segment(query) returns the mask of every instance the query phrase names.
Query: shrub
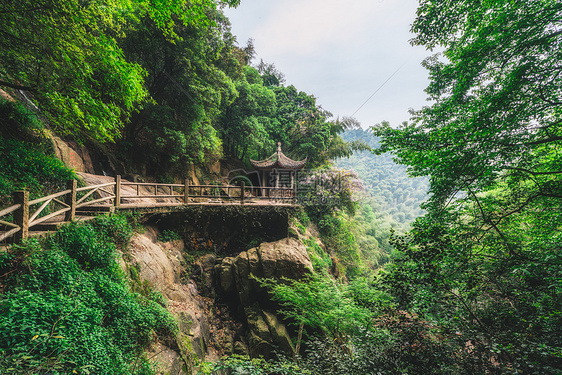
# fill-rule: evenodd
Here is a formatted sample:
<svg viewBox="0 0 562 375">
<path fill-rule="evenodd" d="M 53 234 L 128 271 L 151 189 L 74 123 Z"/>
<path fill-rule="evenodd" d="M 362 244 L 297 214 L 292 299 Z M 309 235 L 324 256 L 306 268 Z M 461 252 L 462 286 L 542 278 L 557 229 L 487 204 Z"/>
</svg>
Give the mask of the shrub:
<svg viewBox="0 0 562 375">
<path fill-rule="evenodd" d="M 88 374 L 126 374 L 145 375 L 155 373 L 149 362 L 142 354 L 155 335 L 166 338 L 175 335 L 178 329 L 174 318 L 157 302 L 131 291 L 116 261 L 117 254 L 114 239 L 123 240 L 130 231 L 122 220 L 115 217 L 103 217 L 91 223 L 71 224 L 61 230 L 47 242 L 47 249 L 34 239 L 22 245 L 13 247 L 6 253 L 0 253 L 0 267 L 3 292 L 0 296 L 0 373 L 53 374 L 73 373 Z"/>
<path fill-rule="evenodd" d="M 177 233 L 172 230 L 167 229 L 162 231 L 162 232 L 158 234 L 158 241 L 163 242 L 167 242 L 181 239 L 181 236 Z"/>
<path fill-rule="evenodd" d="M 36 132 L 44 127 L 36 116 L 20 104 L 11 102 L 0 98 L 0 204 L 5 205 L 11 203 L 11 194 L 15 190 L 24 188 L 31 191 L 31 196 L 35 197 L 63 189 L 67 180 L 76 178 L 75 174 L 53 155 L 52 145 L 50 140 Z"/>
</svg>

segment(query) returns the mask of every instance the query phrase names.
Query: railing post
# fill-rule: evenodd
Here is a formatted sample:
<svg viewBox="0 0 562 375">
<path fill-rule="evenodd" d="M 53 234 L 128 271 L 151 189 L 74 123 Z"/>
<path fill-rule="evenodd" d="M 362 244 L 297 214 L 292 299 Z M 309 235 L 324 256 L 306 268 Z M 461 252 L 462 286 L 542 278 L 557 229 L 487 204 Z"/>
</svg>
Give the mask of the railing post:
<svg viewBox="0 0 562 375">
<path fill-rule="evenodd" d="M 121 188 L 121 177 L 120 175 L 116 175 L 115 178 L 115 194 L 114 207 L 118 208 L 120 205 L 121 195 L 121 191 L 120 186 Z"/>
<path fill-rule="evenodd" d="M 68 180 L 67 183 L 67 190 L 71 190 L 71 192 L 70 193 L 66 195 L 66 204 L 70 206 L 70 210 L 65 213 L 65 221 L 71 221 L 75 220 L 76 205 L 77 187 L 77 181 L 73 179 L 74 180 Z"/>
<path fill-rule="evenodd" d="M 14 191 L 13 199 L 15 204 L 21 204 L 21 207 L 14 212 L 14 223 L 20 227 L 20 230 L 14 235 L 16 243 L 20 243 L 28 237 L 29 225 L 29 192 L 25 190 Z"/>
<path fill-rule="evenodd" d="M 245 183 L 243 180 L 241 183 L 241 202 L 242 206 L 244 204 L 245 192 Z"/>
<path fill-rule="evenodd" d="M 188 204 L 189 202 L 189 182 L 188 178 L 185 178 L 184 181 L 184 204 Z"/>
</svg>

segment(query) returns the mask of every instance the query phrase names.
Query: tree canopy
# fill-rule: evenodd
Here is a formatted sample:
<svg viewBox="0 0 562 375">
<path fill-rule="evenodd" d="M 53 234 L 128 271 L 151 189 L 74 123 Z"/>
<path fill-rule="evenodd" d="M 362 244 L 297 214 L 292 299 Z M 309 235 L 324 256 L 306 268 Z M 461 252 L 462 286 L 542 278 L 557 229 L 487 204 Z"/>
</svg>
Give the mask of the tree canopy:
<svg viewBox="0 0 562 375">
<path fill-rule="evenodd" d="M 8 88 L 27 90 L 39 101 L 44 115 L 56 129 L 64 133 L 86 132 L 90 137 L 102 140 L 112 140 L 119 135 L 124 122 L 148 95 L 144 82 L 147 72 L 139 64 L 126 59 L 119 42 L 138 27 L 140 21 L 147 16 L 166 39 L 174 43 L 182 40 L 176 32 L 174 25 L 208 25 L 213 22 L 208 16 L 208 10 L 219 6 L 215 1 L 207 0 L 191 4 L 183 0 L 177 0 L 165 2 L 106 0 L 94 0 L 85 2 L 74 0 L 61 2 L 49 0 L 33 1 L 9 1 L 2 2 L 0 10 L 0 47 L 4 52 L 0 74 L 0 85 Z M 234 0 L 229 2 L 233 6 L 239 2 Z"/>
<path fill-rule="evenodd" d="M 559 354 L 562 347 L 560 327 L 562 270 L 560 237 L 562 200 L 562 81 L 561 77 L 562 3 L 546 0 L 504 2 L 459 0 L 446 2 L 427 0 L 421 2 L 412 30 L 417 33 L 414 44 L 442 48 L 443 52 L 427 59 L 424 64 L 429 69 L 431 82 L 426 91 L 434 103 L 414 113 L 412 123 L 394 129 L 387 123 L 373 128 L 375 134 L 383 138 L 378 152 L 392 151 L 413 176 L 429 175 L 432 196 L 426 206 L 428 213 L 416 221 L 409 236 L 395 238 L 393 242 L 402 255 L 389 269 L 384 280 L 403 308 L 423 313 L 425 317 L 439 323 L 459 364 L 469 373 L 518 371 L 524 373 L 555 374 L 562 365 Z"/>
<path fill-rule="evenodd" d="M 499 176 L 509 172 L 513 176 L 536 179 L 536 189 L 544 193 L 560 195 L 560 191 L 549 181 L 562 171 L 557 157 L 562 136 L 562 111 L 561 42 L 562 4 L 558 1 L 540 1 L 487 2 L 454 1 L 450 2 L 422 1 L 412 28 L 418 35 L 412 42 L 429 48 L 442 47 L 444 52 L 428 58 L 424 63 L 430 73 L 431 82 L 426 91 L 435 103 L 415 113 L 411 124 L 403 125 L 401 129 L 392 129 L 388 124 L 376 127 L 374 132 L 386 138 L 381 151 L 393 150 L 404 164 L 409 164 L 412 175 L 430 175 L 435 202 L 443 202 L 458 192 L 490 186 Z"/>
</svg>

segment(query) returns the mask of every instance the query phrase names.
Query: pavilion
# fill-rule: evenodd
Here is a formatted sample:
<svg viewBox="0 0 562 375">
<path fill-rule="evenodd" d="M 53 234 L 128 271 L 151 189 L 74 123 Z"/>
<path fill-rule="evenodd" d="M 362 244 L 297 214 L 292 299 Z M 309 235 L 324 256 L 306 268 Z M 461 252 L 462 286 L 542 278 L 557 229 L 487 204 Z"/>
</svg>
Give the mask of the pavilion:
<svg viewBox="0 0 562 375">
<path fill-rule="evenodd" d="M 268 187 L 268 181 L 265 174 L 269 172 L 271 185 L 277 188 L 282 187 L 287 187 L 294 188 L 296 171 L 301 169 L 305 166 L 307 159 L 299 161 L 292 160 L 283 153 L 281 149 L 281 142 L 278 142 L 276 152 L 266 159 L 261 161 L 257 161 L 250 159 L 250 164 L 257 170 L 262 172 L 262 177 L 260 183 L 262 187 Z M 265 195 L 263 190 L 261 196 Z"/>
</svg>

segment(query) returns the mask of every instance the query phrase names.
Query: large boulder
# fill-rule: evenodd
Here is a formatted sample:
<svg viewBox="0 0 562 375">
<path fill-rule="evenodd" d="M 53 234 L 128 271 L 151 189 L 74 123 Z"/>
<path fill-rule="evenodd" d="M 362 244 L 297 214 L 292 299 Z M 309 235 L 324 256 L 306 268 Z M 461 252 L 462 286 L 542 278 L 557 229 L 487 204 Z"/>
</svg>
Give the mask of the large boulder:
<svg viewBox="0 0 562 375">
<path fill-rule="evenodd" d="M 312 264 L 305 246 L 299 240 L 292 238 L 286 238 L 279 241 L 261 244 L 258 249 L 258 254 L 261 261 L 261 267 L 263 271 L 263 277 L 270 278 L 279 278 L 300 279 L 306 274 L 312 272 L 313 268 Z"/>
<path fill-rule="evenodd" d="M 278 279 L 285 278 L 297 280 L 302 278 L 308 273 L 312 272 L 312 265 L 305 246 L 295 238 L 287 238 L 278 241 L 260 244 L 258 247 L 242 252 L 235 257 L 224 258 L 214 269 L 217 279 L 217 284 L 224 294 L 233 298 L 242 305 L 247 322 L 248 328 L 247 338 L 249 346 L 249 352 L 252 357 L 262 356 L 268 359 L 275 348 L 289 355 L 293 355 L 294 348 L 285 325 L 281 323 L 275 313 L 262 309 L 259 304 L 268 297 L 255 278 L 269 278 Z"/>
<path fill-rule="evenodd" d="M 73 169 L 77 172 L 86 172 L 86 167 L 84 161 L 80 155 L 72 148 L 68 144 L 58 137 L 54 136 L 52 137 L 54 148 L 55 154 L 57 158 L 64 162 L 64 164 Z M 91 165 L 91 159 L 90 162 Z"/>
<path fill-rule="evenodd" d="M 191 280 L 182 280 L 181 275 L 186 262 L 183 256 L 184 244 L 182 240 L 163 242 L 157 241 L 158 230 L 148 225 L 144 233 L 134 235 L 130 242 L 129 267 L 137 275 L 133 278 L 142 288 L 147 284 L 160 291 L 165 298 L 169 310 L 177 319 L 179 331 L 175 345 L 171 348 L 162 344 L 160 350 L 154 349 L 159 355 L 155 356 L 159 373 L 166 374 L 188 374 L 192 371 L 185 369 L 188 364 L 192 364 L 198 361 L 212 360 L 219 357 L 212 346 L 212 335 L 207 304 L 203 297 L 199 295 L 198 286 Z M 215 261 L 214 255 L 202 257 L 199 266 L 203 275 L 213 275 L 207 272 L 213 269 Z"/>
<path fill-rule="evenodd" d="M 241 253 L 234 257 L 224 258 L 220 264 L 215 267 L 219 279 L 218 283 L 223 291 L 228 294 L 236 293 L 241 304 L 247 306 L 255 302 L 260 294 L 259 286 L 253 277 L 278 279 L 285 278 L 298 280 L 308 273 L 312 272 L 313 268 L 305 246 L 295 238 L 286 238 L 278 241 L 261 244 L 257 247 Z"/>
<path fill-rule="evenodd" d="M 255 307 L 245 308 L 245 313 L 247 317 L 249 332 L 248 337 L 250 354 L 254 357 L 263 357 L 267 358 L 271 356 L 272 351 L 276 348 L 288 355 L 294 355 L 294 347 L 291 340 L 285 325 L 278 321 L 276 314 L 265 310 L 261 310 Z"/>
</svg>

